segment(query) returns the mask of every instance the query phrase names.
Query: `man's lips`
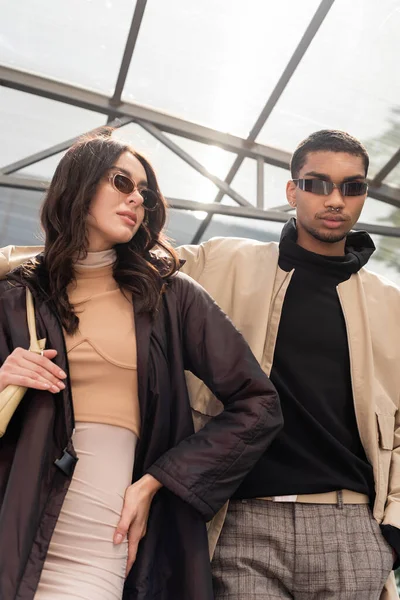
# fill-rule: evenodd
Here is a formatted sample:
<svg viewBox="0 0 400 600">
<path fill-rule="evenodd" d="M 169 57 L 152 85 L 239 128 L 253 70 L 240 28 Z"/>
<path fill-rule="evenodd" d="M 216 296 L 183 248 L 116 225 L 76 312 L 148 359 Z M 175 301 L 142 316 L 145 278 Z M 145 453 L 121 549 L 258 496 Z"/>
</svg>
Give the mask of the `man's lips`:
<svg viewBox="0 0 400 600">
<path fill-rule="evenodd" d="M 345 216 L 338 214 L 334 214 L 328 213 L 330 214 L 326 214 L 318 215 L 317 218 L 323 222 L 324 226 L 330 229 L 334 229 L 340 227 L 342 223 L 348 220 Z"/>
<path fill-rule="evenodd" d="M 317 217 L 325 221 L 338 221 L 342 222 L 346 220 L 342 215 L 338 215 L 328 214 L 327 215 L 323 215 L 319 217 Z"/>
</svg>

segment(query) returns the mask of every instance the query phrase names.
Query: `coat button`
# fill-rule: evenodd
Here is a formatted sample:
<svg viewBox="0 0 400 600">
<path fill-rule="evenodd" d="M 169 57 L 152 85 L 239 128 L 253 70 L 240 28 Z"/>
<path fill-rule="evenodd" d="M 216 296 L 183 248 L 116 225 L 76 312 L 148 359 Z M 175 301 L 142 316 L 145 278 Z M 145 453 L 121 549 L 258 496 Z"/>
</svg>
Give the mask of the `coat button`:
<svg viewBox="0 0 400 600">
<path fill-rule="evenodd" d="M 62 456 L 54 461 L 54 464 L 63 472 L 68 476 L 72 476 L 78 459 L 74 457 L 65 449 Z"/>
</svg>

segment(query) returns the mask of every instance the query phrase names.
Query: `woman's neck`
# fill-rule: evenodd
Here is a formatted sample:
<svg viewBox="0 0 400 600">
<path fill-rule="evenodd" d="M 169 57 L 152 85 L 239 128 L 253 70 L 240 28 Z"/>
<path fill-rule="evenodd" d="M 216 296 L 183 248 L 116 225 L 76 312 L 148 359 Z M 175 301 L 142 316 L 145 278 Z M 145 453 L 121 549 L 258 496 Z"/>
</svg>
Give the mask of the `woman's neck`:
<svg viewBox="0 0 400 600">
<path fill-rule="evenodd" d="M 113 248 L 108 250 L 95 252 L 88 252 L 86 258 L 76 261 L 76 266 L 80 268 L 99 268 L 112 265 L 116 259 L 116 252 Z"/>
</svg>

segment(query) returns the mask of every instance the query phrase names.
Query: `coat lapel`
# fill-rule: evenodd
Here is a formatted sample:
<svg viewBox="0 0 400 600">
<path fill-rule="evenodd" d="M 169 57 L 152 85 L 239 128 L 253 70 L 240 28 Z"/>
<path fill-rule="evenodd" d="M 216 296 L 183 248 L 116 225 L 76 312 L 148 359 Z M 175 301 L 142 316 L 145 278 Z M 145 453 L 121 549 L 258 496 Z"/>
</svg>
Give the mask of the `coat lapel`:
<svg viewBox="0 0 400 600">
<path fill-rule="evenodd" d="M 376 422 L 374 400 L 375 381 L 374 376 L 374 365 L 367 305 L 361 279 L 359 274 L 354 274 L 348 280 L 339 285 L 337 289 L 345 320 L 349 347 L 351 375 L 355 412 L 361 440 L 368 459 L 373 467 L 375 481 L 379 482 L 378 465 L 379 459 L 376 438 Z"/>
<path fill-rule="evenodd" d="M 145 431 L 145 426 L 147 407 L 147 399 L 149 368 L 149 362 L 150 340 L 153 323 L 151 315 L 147 312 L 140 312 L 138 304 L 138 300 L 134 297 L 133 302 L 136 334 L 137 354 L 138 395 L 140 410 L 140 418 L 141 422 L 140 431 Z M 146 444 L 143 436 L 141 435 L 137 446 L 133 474 L 133 481 L 137 480 L 142 474 L 142 468 L 145 452 L 145 448 Z"/>
</svg>

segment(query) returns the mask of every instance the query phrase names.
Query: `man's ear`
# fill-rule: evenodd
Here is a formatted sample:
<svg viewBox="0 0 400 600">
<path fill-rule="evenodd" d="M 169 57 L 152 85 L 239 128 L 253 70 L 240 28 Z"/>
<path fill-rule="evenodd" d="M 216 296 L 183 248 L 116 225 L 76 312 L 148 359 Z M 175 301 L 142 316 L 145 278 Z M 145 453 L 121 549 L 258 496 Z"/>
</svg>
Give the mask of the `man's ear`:
<svg viewBox="0 0 400 600">
<path fill-rule="evenodd" d="M 296 185 L 293 181 L 289 180 L 287 183 L 286 188 L 286 194 L 287 200 L 289 204 L 292 208 L 296 208 Z"/>
</svg>

